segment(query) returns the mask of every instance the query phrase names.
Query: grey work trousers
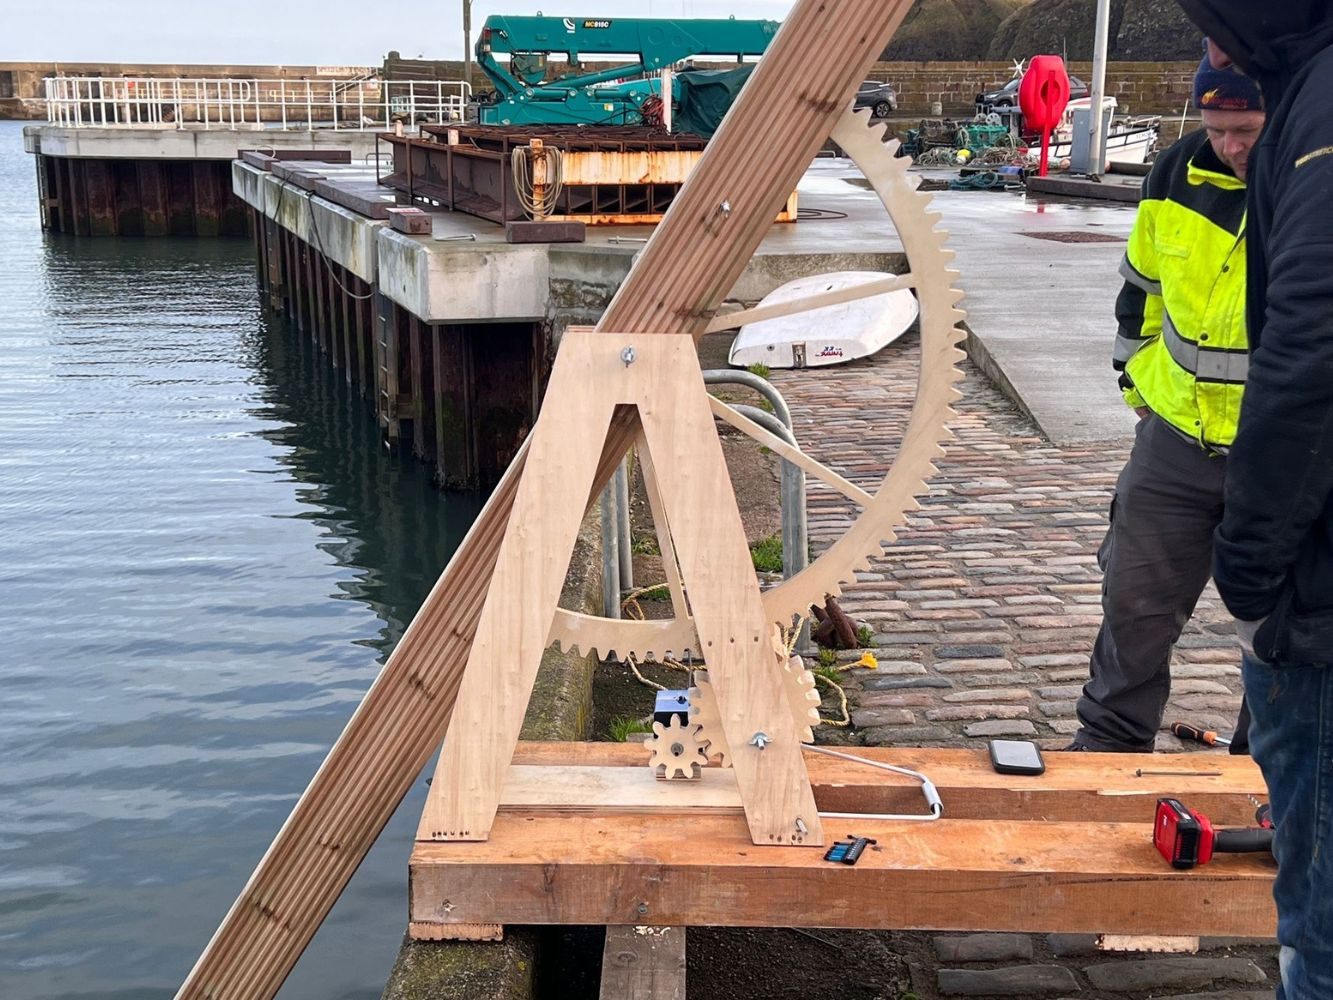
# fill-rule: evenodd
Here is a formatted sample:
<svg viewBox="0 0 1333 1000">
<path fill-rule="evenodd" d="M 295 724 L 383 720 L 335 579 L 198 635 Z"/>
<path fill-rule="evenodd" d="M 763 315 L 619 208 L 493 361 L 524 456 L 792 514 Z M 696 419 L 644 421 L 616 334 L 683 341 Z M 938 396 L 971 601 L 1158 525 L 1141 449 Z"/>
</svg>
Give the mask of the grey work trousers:
<svg viewBox="0 0 1333 1000">
<path fill-rule="evenodd" d="M 1091 655 L 1090 676 L 1076 707 L 1081 726 L 1074 741 L 1095 751 L 1152 752 L 1170 690 L 1169 664 L 1173 647 L 1191 616 L 1210 575 L 1214 532 L 1222 517 L 1226 460 L 1183 438 L 1157 415 L 1150 415 L 1139 423 L 1131 455 L 1119 478 L 1111 507 L 1110 526 L 1098 555 L 1104 573 L 1102 596 L 1104 619 Z"/>
</svg>

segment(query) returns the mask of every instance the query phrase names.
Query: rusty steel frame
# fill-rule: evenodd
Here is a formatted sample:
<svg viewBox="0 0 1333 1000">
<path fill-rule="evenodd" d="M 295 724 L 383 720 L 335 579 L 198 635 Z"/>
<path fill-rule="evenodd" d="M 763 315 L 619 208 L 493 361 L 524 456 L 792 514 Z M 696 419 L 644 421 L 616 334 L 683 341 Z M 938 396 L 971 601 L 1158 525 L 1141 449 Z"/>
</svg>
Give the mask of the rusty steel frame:
<svg viewBox="0 0 1333 1000">
<path fill-rule="evenodd" d="M 649 127 L 601 127 L 555 126 L 422 126 L 423 139 L 386 134 L 379 137 L 393 148 L 393 170 L 379 182 L 416 198 L 427 199 L 447 209 L 474 215 L 501 224 L 528 218 L 514 189 L 509 162 L 514 150 L 537 144 L 559 150 L 563 163 L 563 189 L 546 219 L 600 225 L 657 223 L 665 215 L 689 173 L 701 157 L 707 141 L 692 134 L 668 134 Z M 793 193 L 778 221 L 795 221 L 797 204 Z"/>
</svg>

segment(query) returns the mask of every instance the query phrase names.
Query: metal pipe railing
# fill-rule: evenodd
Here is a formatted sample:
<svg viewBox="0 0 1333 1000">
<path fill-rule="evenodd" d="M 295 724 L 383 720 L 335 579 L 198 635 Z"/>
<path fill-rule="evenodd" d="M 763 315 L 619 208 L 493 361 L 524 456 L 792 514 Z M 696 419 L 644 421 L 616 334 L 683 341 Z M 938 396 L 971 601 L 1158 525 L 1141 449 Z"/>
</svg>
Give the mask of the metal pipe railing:
<svg viewBox="0 0 1333 1000">
<path fill-rule="evenodd" d="M 304 79 L 291 88 L 287 79 L 110 77 L 55 76 L 44 81 L 48 121 L 63 127 L 142 127 L 146 125 L 199 129 L 271 128 L 278 129 L 386 130 L 399 120 L 410 126 L 463 121 L 472 90 L 466 81 L 394 81 L 375 78 L 343 79 Z"/>
<path fill-rule="evenodd" d="M 604 615 L 620 618 L 619 597 L 633 588 L 629 522 L 629 503 L 626 465 L 623 461 L 601 495 L 602 570 Z M 790 578 L 808 566 L 808 529 L 805 473 L 800 467 L 782 458 L 780 494 L 783 577 Z M 778 390 L 767 381 L 749 372 L 734 370 L 710 370 L 702 373 L 706 384 L 737 384 L 756 390 L 770 402 L 774 412 L 740 404 L 734 408 L 792 445 L 799 448 L 793 429 L 789 408 Z M 808 625 L 804 625 L 798 643 L 799 652 L 809 651 Z"/>
</svg>

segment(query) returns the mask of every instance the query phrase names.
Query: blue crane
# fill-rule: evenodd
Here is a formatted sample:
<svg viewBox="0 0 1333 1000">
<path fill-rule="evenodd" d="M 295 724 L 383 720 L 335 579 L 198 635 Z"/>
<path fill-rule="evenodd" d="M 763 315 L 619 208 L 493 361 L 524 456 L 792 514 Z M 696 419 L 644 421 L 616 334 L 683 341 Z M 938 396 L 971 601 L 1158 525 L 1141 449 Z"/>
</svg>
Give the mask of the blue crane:
<svg viewBox="0 0 1333 1000">
<path fill-rule="evenodd" d="M 762 55 L 779 28 L 778 22 L 764 20 L 591 18 L 492 15 L 485 20 L 475 49 L 478 65 L 495 86 L 496 102 L 481 108 L 480 121 L 487 124 L 598 124 L 637 125 L 651 119 L 654 99 L 661 100 L 661 79 L 650 74 L 692 58 L 733 59 Z M 571 74 L 548 79 L 548 56 L 563 55 Z M 608 68 L 578 74 L 588 56 L 599 62 L 622 59 Z M 507 65 L 496 58 L 496 54 L 509 54 Z"/>
</svg>

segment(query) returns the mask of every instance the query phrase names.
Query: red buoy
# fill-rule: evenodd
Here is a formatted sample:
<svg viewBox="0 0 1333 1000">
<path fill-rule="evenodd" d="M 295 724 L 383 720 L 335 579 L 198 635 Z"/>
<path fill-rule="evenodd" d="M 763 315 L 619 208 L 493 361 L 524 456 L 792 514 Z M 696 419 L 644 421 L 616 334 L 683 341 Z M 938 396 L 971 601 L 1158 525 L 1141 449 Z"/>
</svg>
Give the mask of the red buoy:
<svg viewBox="0 0 1333 1000">
<path fill-rule="evenodd" d="M 1070 99 L 1070 83 L 1063 59 L 1056 55 L 1040 55 L 1032 58 L 1019 86 L 1019 102 L 1025 126 L 1042 132 L 1042 144 L 1039 176 L 1045 176 L 1048 171 L 1050 133 L 1059 125 Z"/>
</svg>

